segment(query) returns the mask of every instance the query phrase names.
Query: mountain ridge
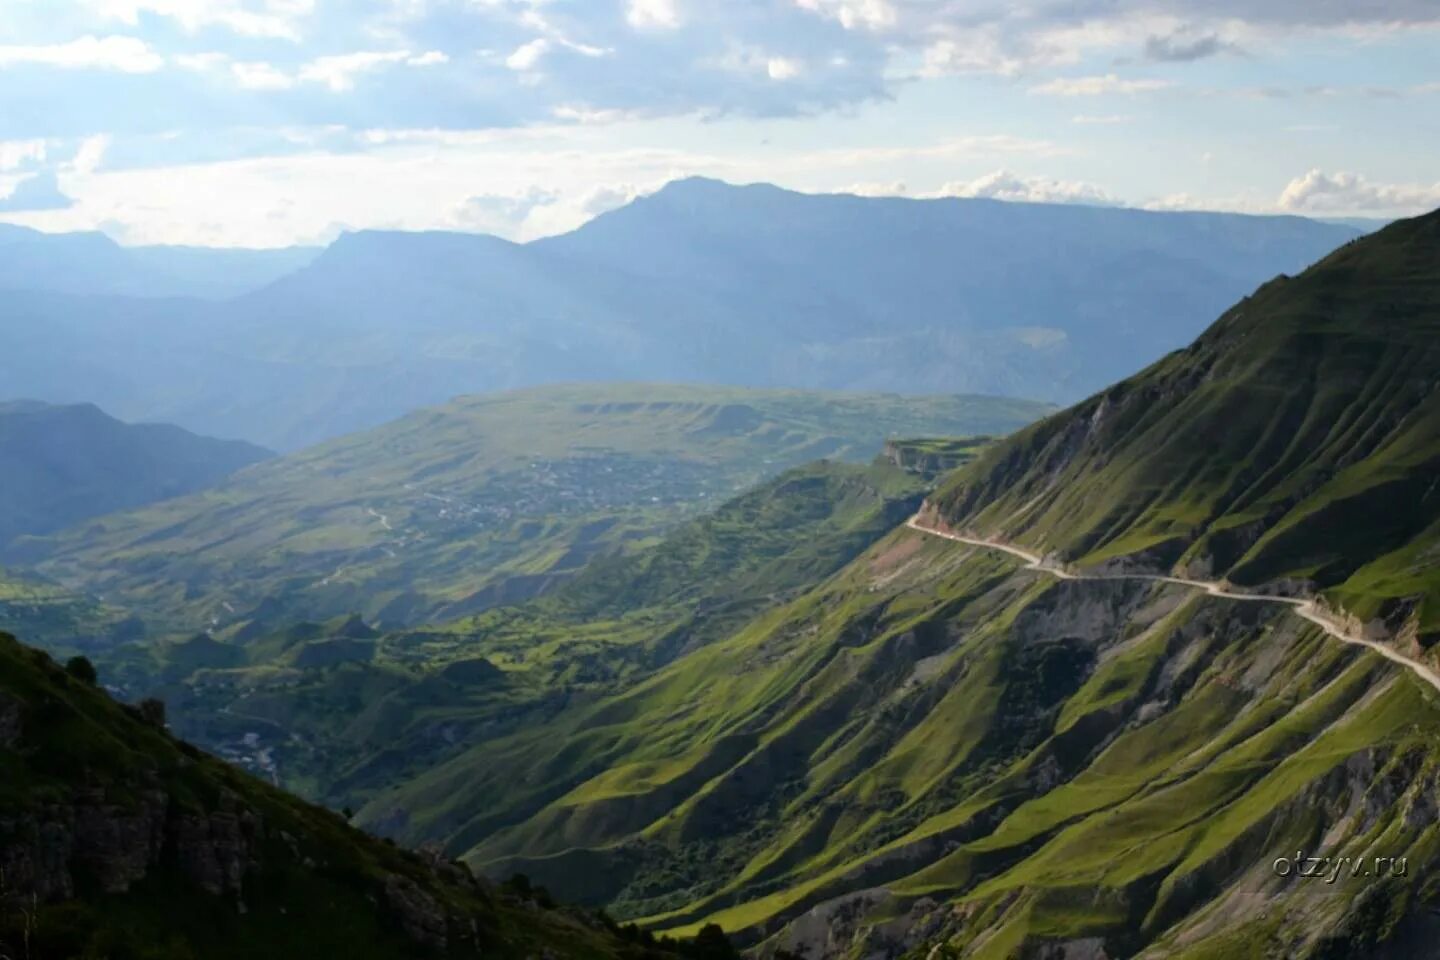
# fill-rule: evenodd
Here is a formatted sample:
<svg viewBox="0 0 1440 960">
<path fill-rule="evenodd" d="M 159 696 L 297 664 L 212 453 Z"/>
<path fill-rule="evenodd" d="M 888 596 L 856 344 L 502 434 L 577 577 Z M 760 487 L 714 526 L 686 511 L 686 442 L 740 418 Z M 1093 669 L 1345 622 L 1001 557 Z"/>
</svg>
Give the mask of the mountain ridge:
<svg viewBox="0 0 1440 960">
<path fill-rule="evenodd" d="M 0 331 L 0 372 L 18 391 L 50 400 L 90 399 L 130 419 L 162 419 L 216 435 L 245 437 L 288 451 L 458 396 L 563 381 L 682 381 L 761 387 L 1006 395 L 1069 403 L 1188 341 L 1234 300 L 1278 273 L 1299 270 L 1358 231 L 1304 220 L 1027 205 L 975 200 L 904 200 L 815 195 L 705 181 L 682 184 L 603 215 L 570 234 L 521 245 L 479 235 L 380 232 L 348 234 L 306 268 L 235 301 L 214 304 L 6 295 L 13 322 Z"/>
<path fill-rule="evenodd" d="M 138 507 L 205 488 L 243 468 L 270 458 L 271 452 L 242 441 L 227 441 L 199 436 L 169 424 L 125 424 L 92 404 L 58 406 L 35 401 L 0 402 L 0 461 L 6 465 L 7 498 L 0 506 L 0 553 L 19 537 L 43 535 L 103 514 Z"/>
</svg>

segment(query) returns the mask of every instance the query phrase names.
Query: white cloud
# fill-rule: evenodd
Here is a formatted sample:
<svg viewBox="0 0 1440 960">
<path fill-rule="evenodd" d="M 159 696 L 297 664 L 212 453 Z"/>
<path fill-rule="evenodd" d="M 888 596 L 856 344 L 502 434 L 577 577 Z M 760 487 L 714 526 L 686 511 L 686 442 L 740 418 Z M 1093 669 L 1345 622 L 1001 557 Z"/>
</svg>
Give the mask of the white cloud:
<svg viewBox="0 0 1440 960">
<path fill-rule="evenodd" d="M 1130 95 L 1166 89 L 1174 85 L 1171 81 L 1156 79 L 1124 79 L 1113 73 L 1108 75 L 1064 78 L 1058 78 L 1032 87 L 1030 92 L 1046 95 L 1068 97 L 1082 97 L 1112 95 Z"/>
<path fill-rule="evenodd" d="M 47 155 L 47 142 L 43 139 L 31 139 L 15 141 L 0 141 L 0 171 L 13 171 L 29 164 L 43 162 Z"/>
<path fill-rule="evenodd" d="M 432 50 L 408 58 L 406 63 L 411 66 L 422 67 L 442 65 L 450 63 L 450 58 L 445 52 Z"/>
<path fill-rule="evenodd" d="M 887 182 L 860 182 L 851 184 L 842 189 L 841 193 L 857 196 L 874 198 L 883 197 L 902 197 L 908 195 L 908 185 L 903 181 L 898 180 Z"/>
<path fill-rule="evenodd" d="M 371 51 L 361 51 L 345 54 L 320 57 L 304 65 L 299 72 L 299 78 L 304 81 L 323 84 L 336 93 L 353 89 L 357 76 L 391 65 L 410 61 L 415 54 L 407 50 L 381 52 Z"/>
<path fill-rule="evenodd" d="M 1129 123 L 1134 119 L 1129 115 L 1114 114 L 1110 115 L 1095 115 L 1079 114 L 1072 117 L 1071 123 L 1078 125 L 1121 125 Z"/>
<path fill-rule="evenodd" d="M 165 60 L 144 41 L 135 37 L 121 36 L 99 37 L 88 35 L 65 43 L 45 45 L 23 46 L 18 45 L 0 46 L 0 68 L 26 64 L 42 65 L 68 69 L 102 69 L 136 74 L 156 72 L 164 66 Z"/>
<path fill-rule="evenodd" d="M 505 64 L 509 69 L 520 72 L 529 72 L 535 70 L 539 63 L 552 48 L 552 42 L 545 38 L 537 38 L 520 46 L 506 58 Z"/>
<path fill-rule="evenodd" d="M 242 89 L 265 91 L 284 90 L 294 86 L 295 79 L 269 62 L 236 62 L 231 65 L 231 74 Z"/>
<path fill-rule="evenodd" d="M 219 26 L 244 36 L 281 38 L 295 40 L 300 39 L 300 24 L 315 11 L 315 0 L 261 0 L 247 3 L 242 0 L 86 0 L 86 6 L 103 18 L 117 20 L 133 27 L 139 25 L 142 14 L 172 19 L 190 33 L 211 26 Z"/>
<path fill-rule="evenodd" d="M 796 59 L 784 57 L 771 57 L 767 62 L 767 74 L 772 80 L 783 81 L 794 79 L 802 75 L 804 68 L 803 64 Z"/>
<path fill-rule="evenodd" d="M 94 173 L 100 166 L 110 146 L 111 140 L 108 135 L 100 134 L 85 139 L 81 143 L 74 157 L 68 165 L 70 172 L 88 176 Z"/>
<path fill-rule="evenodd" d="M 1374 183 L 1360 174 L 1345 172 L 1329 174 L 1314 168 L 1306 174 L 1291 181 L 1282 192 L 1277 202 L 1279 209 L 1297 213 L 1346 214 L 1383 213 L 1416 214 L 1440 207 L 1440 182 L 1431 185 Z"/>
<path fill-rule="evenodd" d="M 628 0 L 627 19 L 632 26 L 638 29 L 677 29 L 681 24 L 681 17 L 676 0 Z"/>
<path fill-rule="evenodd" d="M 580 104 L 563 104 L 552 109 L 552 115 L 555 119 L 585 125 L 601 126 L 641 120 L 645 115 L 643 111 L 611 108 L 596 108 Z"/>
<path fill-rule="evenodd" d="M 1004 169 L 972 180 L 948 183 L 930 196 L 994 199 L 1025 202 L 1117 205 L 1121 202 L 1102 188 L 1088 183 L 1018 175 Z"/>
<path fill-rule="evenodd" d="M 847 30 L 861 29 L 882 30 L 895 27 L 899 20 L 899 11 L 890 0 L 794 0 L 798 7 L 836 19 Z"/>
</svg>

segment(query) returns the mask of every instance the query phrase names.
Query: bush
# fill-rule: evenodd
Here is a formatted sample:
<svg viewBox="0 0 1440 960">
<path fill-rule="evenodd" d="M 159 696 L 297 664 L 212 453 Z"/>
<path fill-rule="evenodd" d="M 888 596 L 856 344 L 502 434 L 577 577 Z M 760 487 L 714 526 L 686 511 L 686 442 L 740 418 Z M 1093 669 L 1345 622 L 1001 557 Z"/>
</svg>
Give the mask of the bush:
<svg viewBox="0 0 1440 960">
<path fill-rule="evenodd" d="M 138 707 L 141 718 L 145 723 L 161 731 L 166 730 L 166 707 L 164 701 L 157 698 L 147 698 L 139 703 Z"/>
<path fill-rule="evenodd" d="M 94 665 L 86 656 L 75 656 L 68 660 L 65 667 L 66 672 L 72 677 L 92 687 L 98 684 L 98 673 Z"/>
</svg>

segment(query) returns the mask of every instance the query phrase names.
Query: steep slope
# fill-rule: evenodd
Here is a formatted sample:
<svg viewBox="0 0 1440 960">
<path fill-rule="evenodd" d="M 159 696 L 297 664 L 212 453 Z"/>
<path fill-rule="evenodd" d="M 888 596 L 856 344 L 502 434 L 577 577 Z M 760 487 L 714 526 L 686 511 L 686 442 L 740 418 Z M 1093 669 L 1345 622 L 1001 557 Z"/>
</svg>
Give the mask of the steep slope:
<svg viewBox="0 0 1440 960">
<path fill-rule="evenodd" d="M 1118 574 L 1181 565 L 1194 575 L 1241 577 L 1263 559 L 1282 571 L 1247 580 L 1253 590 L 1328 588 L 1331 604 L 1399 602 L 1425 638 L 1440 549 L 1433 485 L 1435 266 L 1440 263 L 1439 217 L 1398 224 L 1337 254 L 1301 278 L 1268 286 L 1186 350 L 1105 394 L 998 443 L 953 475 L 921 516 L 922 523 L 1011 538 L 1101 577 L 1071 580 L 1000 551 L 901 527 L 820 585 L 609 696 L 569 703 L 547 721 L 482 741 L 366 805 L 361 820 L 410 840 L 436 840 L 486 873 L 522 870 L 573 897 L 673 932 L 716 921 L 770 953 L 783 949 L 814 957 L 1245 957 L 1440 956 L 1434 925 L 1440 892 L 1429 876 L 1440 862 L 1440 696 L 1428 675 L 1332 635 L 1285 603 L 1216 596 L 1180 583 Z M 1254 516 L 1282 504 L 1227 563 L 1203 562 L 1218 517 Z M 1155 534 L 1139 517 L 1193 523 L 1177 548 Z M 1388 484 L 1388 510 L 1328 510 L 1373 495 L 1371 477 Z M 1326 565 L 1310 559 L 1323 532 Z"/>
<path fill-rule="evenodd" d="M 268 635 L 197 636 L 173 643 L 140 642 L 107 651 L 99 660 L 106 678 L 133 698 L 157 694 L 170 702 L 175 727 L 183 736 L 336 808 L 353 805 L 457 752 L 472 742 L 542 721 L 571 699 L 602 696 L 720 637 L 761 610 L 814 585 L 864 550 L 915 509 L 931 484 L 885 465 L 861 466 L 821 463 L 798 468 L 677 529 L 661 543 L 626 557 L 600 561 L 543 598 L 436 628 L 379 636 L 355 618 L 295 625 Z"/>
<path fill-rule="evenodd" d="M 0 499 L 0 552 L 19 535 L 48 533 L 106 513 L 135 508 L 209 487 L 240 469 L 270 457 L 269 452 L 247 443 L 209 439 L 169 425 L 129 425 L 113 419 L 92 405 L 57 407 L 35 402 L 21 401 L 0 404 L 0 462 L 4 462 L 4 497 Z"/>
<path fill-rule="evenodd" d="M 568 911 L 540 908 L 504 890 L 478 882 L 454 864 L 401 851 L 348 827 L 341 818 L 276 791 L 168 736 L 154 706 L 125 707 L 95 688 L 81 669 L 63 669 L 44 655 L 0 634 L 0 954 L 35 960 L 88 957 L 216 958 L 310 956 L 377 958 L 464 956 L 638 957 L 643 953 L 608 933 L 599 919 Z"/>
<path fill-rule="evenodd" d="M 304 268 L 320 251 L 302 247 L 272 250 L 218 249 L 191 247 L 123 247 L 100 233 L 50 234 L 8 224 L 0 224 L 0 290 L 44 291 L 67 294 L 131 296 L 149 298 L 194 297 L 220 299 L 259 289 L 291 272 Z"/>
<path fill-rule="evenodd" d="M 542 593 L 596 558 L 636 544 L 786 468 L 822 457 L 868 460 L 891 434 L 1009 432 L 1048 411 L 1041 404 L 970 397 L 912 398 L 649 385 L 556 387 L 462 400 L 260 466 L 202 494 L 86 524 L 33 548 L 45 574 L 75 588 L 98 592 L 167 628 L 188 632 L 258 619 L 262 626 L 357 612 L 394 627 L 444 616 L 451 619 Z"/>
<path fill-rule="evenodd" d="M 55 402 L 94 401 L 128 419 L 162 420 L 220 436 L 244 437 L 285 452 L 375 425 L 456 396 L 558 382 L 654 380 L 913 393 L 979 393 L 1071 402 L 1186 343 L 1231 302 L 1278 273 L 1297 271 L 1359 233 L 1352 228 L 1292 218 L 1154 212 L 968 200 L 907 200 L 802 195 L 772 187 L 681 181 L 562 237 L 521 245 L 472 234 L 371 232 L 345 235 L 302 270 L 225 304 L 22 293 L 0 295 L 0 377 L 17 392 Z"/>
<path fill-rule="evenodd" d="M 1284 592 L 1320 592 L 1382 633 L 1428 648 L 1440 637 L 1440 559 L 1434 551 L 1440 528 L 1440 242 L 1440 214 L 1400 223 L 1344 248 L 1299 277 L 1274 281 L 1230 311 L 1194 345 L 1062 414 L 1034 426 L 956 475 L 934 500 L 933 519 L 953 527 L 1013 540 L 1082 567 L 1171 569 Z"/>
</svg>

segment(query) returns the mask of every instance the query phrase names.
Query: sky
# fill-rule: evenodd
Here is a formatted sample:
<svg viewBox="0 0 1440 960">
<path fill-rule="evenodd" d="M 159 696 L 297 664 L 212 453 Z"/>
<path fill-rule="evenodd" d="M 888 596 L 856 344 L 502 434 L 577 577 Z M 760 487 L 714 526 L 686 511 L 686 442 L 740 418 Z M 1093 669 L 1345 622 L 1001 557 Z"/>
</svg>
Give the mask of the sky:
<svg viewBox="0 0 1440 960">
<path fill-rule="evenodd" d="M 1440 0 L 0 0 L 0 220 L 52 231 L 101 230 L 123 243 L 269 247 L 327 242 L 343 231 L 368 228 L 484 231 L 520 241 L 567 231 L 671 180 L 699 174 L 738 183 L 764 181 L 804 191 L 923 197 L 947 196 L 1386 219 L 1440 207 Z"/>
</svg>

